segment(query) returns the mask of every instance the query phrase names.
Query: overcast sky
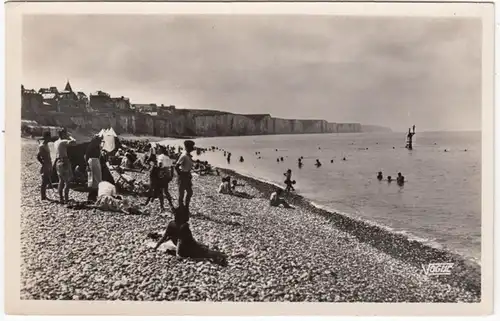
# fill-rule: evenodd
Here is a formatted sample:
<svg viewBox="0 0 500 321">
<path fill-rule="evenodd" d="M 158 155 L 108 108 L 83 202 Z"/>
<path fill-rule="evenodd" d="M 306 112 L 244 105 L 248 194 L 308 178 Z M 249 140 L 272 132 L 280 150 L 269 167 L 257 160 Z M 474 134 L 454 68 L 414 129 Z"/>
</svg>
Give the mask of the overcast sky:
<svg viewBox="0 0 500 321">
<path fill-rule="evenodd" d="M 179 108 L 214 109 L 238 113 L 269 113 L 276 117 L 322 119 L 334 122 L 357 122 L 391 127 L 395 130 L 404 130 L 414 123 L 420 130 L 477 130 L 481 128 L 481 21 L 460 19 L 386 18 L 314 16 L 144 16 L 74 15 L 46 16 L 25 16 L 23 24 L 23 83 L 27 89 L 54 86 L 62 88 L 68 78 L 75 90 L 89 92 L 104 90 L 112 95 L 130 97 L 132 103 L 174 104 Z"/>
</svg>

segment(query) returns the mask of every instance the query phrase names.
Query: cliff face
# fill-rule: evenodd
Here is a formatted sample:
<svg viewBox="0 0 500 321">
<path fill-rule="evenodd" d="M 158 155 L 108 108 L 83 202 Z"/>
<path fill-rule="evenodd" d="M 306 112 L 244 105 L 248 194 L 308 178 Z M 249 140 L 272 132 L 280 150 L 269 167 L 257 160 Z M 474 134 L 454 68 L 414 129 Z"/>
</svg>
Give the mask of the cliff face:
<svg viewBox="0 0 500 321">
<path fill-rule="evenodd" d="M 22 118 L 36 121 L 43 125 L 57 126 L 92 132 L 96 132 L 103 128 L 113 127 L 117 133 L 125 133 L 163 137 L 170 136 L 226 136 L 249 135 L 284 134 L 323 133 L 334 133 L 361 132 L 361 124 L 328 123 L 324 120 L 303 120 L 274 118 L 269 115 L 243 115 L 220 112 L 181 110 L 167 117 L 157 117 L 146 114 L 134 112 L 94 113 L 72 113 L 42 112 L 33 109 L 23 111 Z"/>
</svg>

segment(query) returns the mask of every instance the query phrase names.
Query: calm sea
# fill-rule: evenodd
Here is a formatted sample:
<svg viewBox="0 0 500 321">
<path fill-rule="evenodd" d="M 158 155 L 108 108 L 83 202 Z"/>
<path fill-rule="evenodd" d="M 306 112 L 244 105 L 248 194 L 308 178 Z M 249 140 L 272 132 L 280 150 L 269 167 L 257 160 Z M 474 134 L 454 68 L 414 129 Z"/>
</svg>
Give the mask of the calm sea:
<svg viewBox="0 0 500 321">
<path fill-rule="evenodd" d="M 232 153 L 232 163 L 228 164 L 222 152 L 208 152 L 199 157 L 203 160 L 209 160 L 213 165 L 232 169 L 244 174 L 284 186 L 284 173 L 288 168 L 293 171 L 292 179 L 296 180 L 296 192 L 306 197 L 318 206 L 333 211 L 337 211 L 383 226 L 396 233 L 406 233 L 410 237 L 438 246 L 443 246 L 479 262 L 481 251 L 481 132 L 429 132 L 416 134 L 413 152 L 404 148 L 405 133 L 318 134 L 304 135 L 256 136 L 207 138 L 196 139 L 196 145 L 202 147 L 217 146 Z M 395 178 L 398 172 L 402 172 L 408 182 L 401 188 L 395 182 L 377 181 L 376 174 L 381 170 L 386 178 L 388 174 Z M 297 160 L 302 156 L 304 166 L 299 170 Z M 317 158 L 323 165 L 318 168 L 314 165 Z M 240 155 L 244 157 L 244 162 L 239 162 Z M 276 162 L 282 156 L 284 161 Z"/>
</svg>

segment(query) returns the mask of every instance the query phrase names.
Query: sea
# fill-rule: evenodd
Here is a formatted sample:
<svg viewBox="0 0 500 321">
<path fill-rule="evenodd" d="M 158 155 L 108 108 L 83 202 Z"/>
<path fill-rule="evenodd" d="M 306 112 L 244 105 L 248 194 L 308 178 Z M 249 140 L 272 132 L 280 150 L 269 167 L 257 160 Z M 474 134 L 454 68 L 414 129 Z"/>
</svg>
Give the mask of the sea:
<svg viewBox="0 0 500 321">
<path fill-rule="evenodd" d="M 232 153 L 231 163 L 227 162 L 222 151 L 209 152 L 193 157 L 209 161 L 212 165 L 233 170 L 251 177 L 283 186 L 287 169 L 291 169 L 296 191 L 318 207 L 382 226 L 392 233 L 402 233 L 411 238 L 435 247 L 444 248 L 480 263 L 481 251 L 481 132 L 421 132 L 414 136 L 413 150 L 405 149 L 406 133 L 369 133 L 281 135 L 195 138 L 196 146 L 207 148 L 214 146 Z M 395 178 L 400 171 L 407 182 L 401 188 L 394 180 L 391 184 L 385 179 L 389 175 Z M 379 181 L 376 176 L 380 170 L 385 180 Z M 302 157 L 303 167 L 299 168 L 298 159 Z M 320 161 L 322 166 L 315 166 L 316 159 Z M 175 145 L 169 140 L 162 143 Z"/>
</svg>

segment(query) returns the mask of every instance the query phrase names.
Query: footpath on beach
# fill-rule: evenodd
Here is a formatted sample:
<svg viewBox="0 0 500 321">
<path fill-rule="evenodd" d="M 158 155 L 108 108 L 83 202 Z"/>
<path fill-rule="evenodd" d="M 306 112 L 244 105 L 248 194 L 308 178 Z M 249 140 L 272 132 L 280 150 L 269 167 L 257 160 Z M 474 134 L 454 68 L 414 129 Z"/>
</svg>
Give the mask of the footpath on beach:
<svg viewBox="0 0 500 321">
<path fill-rule="evenodd" d="M 345 302 L 480 302 L 480 295 L 461 286 L 459 281 L 454 284 L 440 282 L 440 276 L 426 276 L 420 268 L 397 259 L 367 242 L 360 242 L 358 237 L 336 228 L 326 219 L 304 206 L 289 209 L 270 207 L 268 190 L 256 188 L 253 183 L 242 181 L 245 186 L 237 189 L 254 197 L 250 199 L 216 193 L 221 178 L 217 176 L 194 176 L 190 224 L 195 239 L 211 248 L 224 252 L 228 257 L 228 265 L 224 267 L 205 261 L 181 259 L 161 251 L 155 251 L 146 245 L 148 232 L 162 232 L 173 215 L 167 211 L 161 214 L 157 200 L 147 206 L 151 215 L 129 215 L 90 209 L 73 210 L 54 202 L 41 202 L 39 195 L 40 177 L 36 141 L 23 139 L 21 173 L 22 186 L 21 217 L 21 299 L 105 300 L 178 300 L 201 301 L 312 301 Z M 87 194 L 71 190 L 70 198 L 80 201 L 86 200 Z M 176 177 L 170 185 L 170 193 L 177 199 Z M 126 195 L 129 201 L 137 204 L 144 203 L 145 199 Z M 148 173 L 132 173 L 139 180 L 147 181 Z M 56 189 L 48 191 L 48 198 L 56 199 Z"/>
</svg>

